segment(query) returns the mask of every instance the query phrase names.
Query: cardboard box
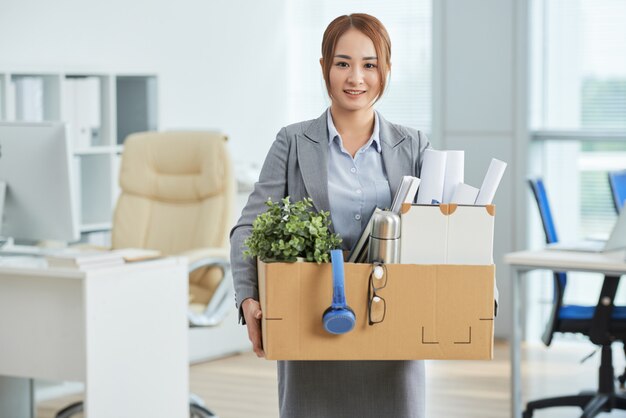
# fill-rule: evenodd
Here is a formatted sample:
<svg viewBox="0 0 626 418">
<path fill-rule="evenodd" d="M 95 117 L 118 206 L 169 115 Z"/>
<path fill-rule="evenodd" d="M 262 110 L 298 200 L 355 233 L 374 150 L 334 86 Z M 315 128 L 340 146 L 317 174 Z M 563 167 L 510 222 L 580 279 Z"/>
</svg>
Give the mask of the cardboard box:
<svg viewBox="0 0 626 418">
<path fill-rule="evenodd" d="M 262 327 L 264 348 L 267 359 L 278 360 L 396 360 L 419 359 L 492 359 L 493 353 L 494 286 L 495 265 L 431 265 L 387 264 L 387 286 L 378 292 L 386 301 L 386 315 L 382 324 L 368 325 L 368 296 L 369 276 L 372 268 L 370 264 L 345 263 L 345 283 L 347 303 L 356 312 L 357 324 L 352 331 L 343 335 L 332 335 L 323 330 L 322 313 L 330 306 L 332 297 L 332 275 L 331 264 L 302 263 L 258 263 L 260 301 L 263 312 Z"/>
</svg>

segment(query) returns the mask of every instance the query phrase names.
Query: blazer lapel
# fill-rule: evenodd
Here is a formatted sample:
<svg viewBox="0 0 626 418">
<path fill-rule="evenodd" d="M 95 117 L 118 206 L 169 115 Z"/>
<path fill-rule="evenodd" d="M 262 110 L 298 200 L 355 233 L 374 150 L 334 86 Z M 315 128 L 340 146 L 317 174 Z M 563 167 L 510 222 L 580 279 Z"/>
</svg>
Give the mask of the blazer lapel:
<svg viewBox="0 0 626 418">
<path fill-rule="evenodd" d="M 401 145 L 404 141 L 407 135 L 388 122 L 378 113 L 380 129 L 381 152 L 384 166 L 386 171 L 391 191 L 391 195 L 392 201 L 402 181 L 402 177 L 409 174 L 414 175 L 412 171 L 411 156 L 409 152 Z"/>
<path fill-rule="evenodd" d="M 314 120 L 305 132 L 297 135 L 297 156 L 300 169 L 306 190 L 311 198 L 317 211 L 330 211 L 330 207 L 328 195 L 327 170 L 328 160 L 328 131 L 326 119 L 326 111 L 318 119 Z"/>
<path fill-rule="evenodd" d="M 325 111 L 318 119 L 314 120 L 305 132 L 297 135 L 297 156 L 300 169 L 306 190 L 312 199 L 317 211 L 330 211 L 328 192 L 327 168 L 328 162 L 328 139 L 327 116 Z M 381 153 L 391 190 L 391 198 L 393 199 L 404 175 L 413 175 L 410 151 L 403 145 L 407 135 L 385 120 L 379 113 Z"/>
</svg>

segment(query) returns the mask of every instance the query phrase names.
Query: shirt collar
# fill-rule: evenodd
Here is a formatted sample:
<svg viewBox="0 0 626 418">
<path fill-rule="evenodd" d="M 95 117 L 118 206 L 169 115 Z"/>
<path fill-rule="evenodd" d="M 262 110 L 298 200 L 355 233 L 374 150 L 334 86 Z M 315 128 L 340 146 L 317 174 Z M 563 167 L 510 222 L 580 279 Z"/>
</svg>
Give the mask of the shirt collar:
<svg viewBox="0 0 626 418">
<path fill-rule="evenodd" d="M 366 149 L 372 145 L 372 143 L 375 144 L 375 150 L 379 153 L 381 152 L 380 137 L 380 131 L 379 118 L 378 113 L 374 110 L 374 128 L 371 136 L 369 140 L 363 147 L 363 149 Z M 330 147 L 337 137 L 338 145 L 343 148 L 342 141 L 340 135 L 337 130 L 332 119 L 330 108 L 327 108 L 327 120 L 329 143 Z"/>
</svg>

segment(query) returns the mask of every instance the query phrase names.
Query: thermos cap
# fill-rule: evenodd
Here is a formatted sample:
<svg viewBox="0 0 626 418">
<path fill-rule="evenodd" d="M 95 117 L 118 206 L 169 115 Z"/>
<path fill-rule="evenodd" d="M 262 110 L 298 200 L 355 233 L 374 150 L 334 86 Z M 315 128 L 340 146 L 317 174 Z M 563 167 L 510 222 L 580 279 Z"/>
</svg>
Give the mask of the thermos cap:
<svg viewBox="0 0 626 418">
<path fill-rule="evenodd" d="M 373 213 L 372 222 L 372 228 L 370 234 L 371 237 L 379 239 L 399 239 L 401 232 L 401 220 L 399 215 L 390 211 L 381 211 Z"/>
</svg>

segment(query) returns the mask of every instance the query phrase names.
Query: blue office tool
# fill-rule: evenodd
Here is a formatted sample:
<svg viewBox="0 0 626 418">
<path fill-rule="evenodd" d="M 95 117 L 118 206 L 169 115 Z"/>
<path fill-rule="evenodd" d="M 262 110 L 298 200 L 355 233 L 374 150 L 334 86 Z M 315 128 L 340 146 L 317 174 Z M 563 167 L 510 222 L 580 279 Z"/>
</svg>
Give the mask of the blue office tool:
<svg viewBox="0 0 626 418">
<path fill-rule="evenodd" d="M 324 313 L 322 318 L 324 327 L 326 331 L 332 334 L 344 334 L 350 331 L 354 328 L 356 321 L 356 317 L 354 311 L 347 305 L 344 290 L 344 269 L 343 254 L 341 249 L 331 250 L 331 255 L 333 278 L 333 297 L 332 304 Z"/>
</svg>

